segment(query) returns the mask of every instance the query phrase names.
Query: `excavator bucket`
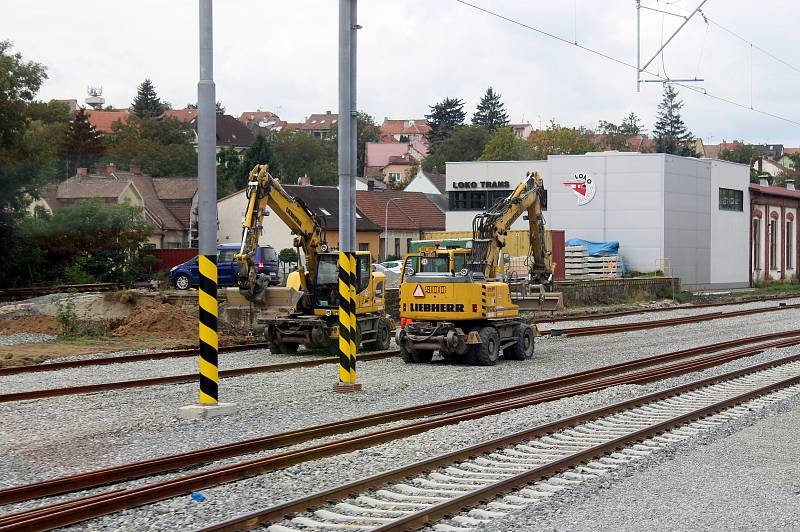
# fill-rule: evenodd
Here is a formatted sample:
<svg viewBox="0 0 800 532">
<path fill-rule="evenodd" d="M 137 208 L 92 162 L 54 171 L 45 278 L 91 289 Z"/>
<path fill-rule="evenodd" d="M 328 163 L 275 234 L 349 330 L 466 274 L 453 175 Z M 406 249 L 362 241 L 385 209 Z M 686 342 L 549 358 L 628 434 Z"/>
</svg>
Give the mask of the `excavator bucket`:
<svg viewBox="0 0 800 532">
<path fill-rule="evenodd" d="M 523 296 L 513 297 L 512 300 L 514 304 L 518 305 L 520 311 L 552 311 L 561 310 L 564 308 L 562 292 L 545 292 L 542 294 L 534 294 Z"/>
</svg>

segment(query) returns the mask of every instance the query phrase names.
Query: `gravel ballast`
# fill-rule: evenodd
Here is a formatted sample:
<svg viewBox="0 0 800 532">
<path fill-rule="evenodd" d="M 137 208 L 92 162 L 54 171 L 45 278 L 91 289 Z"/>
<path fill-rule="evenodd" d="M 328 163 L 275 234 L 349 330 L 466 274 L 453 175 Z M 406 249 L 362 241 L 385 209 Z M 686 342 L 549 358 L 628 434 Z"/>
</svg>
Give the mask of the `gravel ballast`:
<svg viewBox="0 0 800 532">
<path fill-rule="evenodd" d="M 53 335 L 42 333 L 14 333 L 16 334 L 4 335 L 0 335 L 0 345 L 18 345 L 32 343 L 39 343 L 52 341 L 56 339 L 57 337 Z"/>
<path fill-rule="evenodd" d="M 297 428 L 526 382 L 622 361 L 736 338 L 797 328 L 796 309 L 765 314 L 606 336 L 538 339 L 535 358 L 529 362 L 502 362 L 489 369 L 445 364 L 405 365 L 397 358 L 360 364 L 359 379 L 365 390 L 358 394 L 335 394 L 330 390 L 337 372 L 334 365 L 228 379 L 220 383 L 220 400 L 237 402 L 242 410 L 236 415 L 191 423 L 175 417 L 176 408 L 196 401 L 197 385 L 162 386 L 89 395 L 0 404 L 4 425 L 0 445 L 6 452 L 0 455 L 0 467 L 4 472 L 0 486 L 8 486 Z M 392 443 L 203 491 L 208 498 L 202 503 L 183 497 L 93 521 L 92 527 L 161 530 L 194 528 L 225 517 L 273 503 L 475 442 L 667 386 L 662 384 L 621 387 L 587 396 L 549 403 L 441 429 Z M 707 375 L 798 352 L 795 348 L 772 351 L 701 373 Z M 106 371 L 100 381 L 142 377 L 128 370 L 134 363 L 91 368 L 91 375 Z M 40 385 L 64 386 L 60 372 L 37 374 L 45 380 L 24 382 L 25 390 Z M 266 359 L 263 363 L 279 362 L 268 354 L 253 353 Z M 5 379 L 11 391 L 22 385 Z M 222 355 L 221 369 L 228 369 L 226 355 Z M 196 360 L 189 358 L 189 371 L 193 371 Z M 685 380 L 700 378 L 701 374 L 693 374 Z M 641 321 L 641 316 L 628 316 L 633 321 Z"/>
</svg>

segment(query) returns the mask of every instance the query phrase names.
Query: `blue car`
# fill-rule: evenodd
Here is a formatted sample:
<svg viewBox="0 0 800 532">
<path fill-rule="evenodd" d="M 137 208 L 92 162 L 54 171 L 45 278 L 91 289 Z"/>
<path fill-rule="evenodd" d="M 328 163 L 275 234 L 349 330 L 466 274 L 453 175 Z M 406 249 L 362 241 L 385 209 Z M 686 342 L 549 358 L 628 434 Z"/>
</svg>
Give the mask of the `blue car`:
<svg viewBox="0 0 800 532">
<path fill-rule="evenodd" d="M 235 268 L 239 266 L 234 262 L 234 256 L 240 249 L 240 244 L 222 244 L 217 246 L 217 256 L 218 286 L 235 286 L 237 278 Z M 170 269 L 170 285 L 182 290 L 186 290 L 190 288 L 199 286 L 198 256 Z M 280 284 L 278 257 L 272 246 L 261 245 L 257 248 L 254 262 L 258 273 L 267 275 L 270 286 Z"/>
</svg>

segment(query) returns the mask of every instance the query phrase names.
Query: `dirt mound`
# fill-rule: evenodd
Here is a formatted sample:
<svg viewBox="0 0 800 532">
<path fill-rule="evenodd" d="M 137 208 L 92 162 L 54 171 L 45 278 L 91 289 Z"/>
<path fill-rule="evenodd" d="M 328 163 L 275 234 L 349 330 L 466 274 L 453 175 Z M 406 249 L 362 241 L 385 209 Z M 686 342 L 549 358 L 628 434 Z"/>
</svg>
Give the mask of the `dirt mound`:
<svg viewBox="0 0 800 532">
<path fill-rule="evenodd" d="M 197 316 L 181 308 L 169 304 L 158 302 L 141 303 L 127 316 L 119 320 L 114 326 L 112 335 L 130 337 L 137 336 L 160 337 L 189 337 L 197 335 Z"/>
<path fill-rule="evenodd" d="M 133 338 L 138 337 L 157 338 L 186 339 L 191 346 L 197 342 L 198 330 L 198 315 L 183 308 L 159 301 L 149 301 L 147 302 L 139 302 L 134 310 L 127 316 L 117 321 L 112 328 L 111 336 Z M 220 344 L 232 343 L 231 337 L 235 336 L 237 332 L 226 324 L 219 322 Z"/>
<path fill-rule="evenodd" d="M 0 319 L 0 334 L 7 335 L 19 333 L 41 333 L 57 335 L 62 332 L 62 328 L 59 322 L 53 316 L 40 315 L 36 316 L 25 316 L 14 318 L 4 318 Z"/>
</svg>

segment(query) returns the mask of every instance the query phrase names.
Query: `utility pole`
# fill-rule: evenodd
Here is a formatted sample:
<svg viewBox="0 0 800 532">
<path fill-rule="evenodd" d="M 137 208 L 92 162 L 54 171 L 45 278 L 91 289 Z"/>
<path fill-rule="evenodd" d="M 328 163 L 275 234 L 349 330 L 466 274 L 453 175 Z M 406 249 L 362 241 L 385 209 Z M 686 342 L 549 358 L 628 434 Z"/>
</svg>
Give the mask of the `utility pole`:
<svg viewBox="0 0 800 532">
<path fill-rule="evenodd" d="M 356 341 L 357 329 L 355 296 L 356 292 L 356 217 L 356 122 L 356 51 L 355 34 L 358 28 L 356 22 L 357 0 L 339 0 L 339 73 L 338 96 L 339 103 L 338 126 L 339 214 L 339 368 L 338 380 L 333 390 L 343 392 L 361 390 L 361 385 L 356 383 Z"/>
<path fill-rule="evenodd" d="M 218 341 L 217 322 L 218 318 L 216 246 L 217 238 L 216 131 L 215 84 L 213 80 L 213 37 L 212 0 L 199 0 L 199 70 L 198 93 L 198 231 L 199 245 L 198 262 L 200 281 L 198 293 L 199 309 L 199 404 L 186 406 L 179 409 L 179 416 L 188 419 L 202 418 L 231 413 L 237 409 L 233 403 L 218 403 Z"/>
</svg>

